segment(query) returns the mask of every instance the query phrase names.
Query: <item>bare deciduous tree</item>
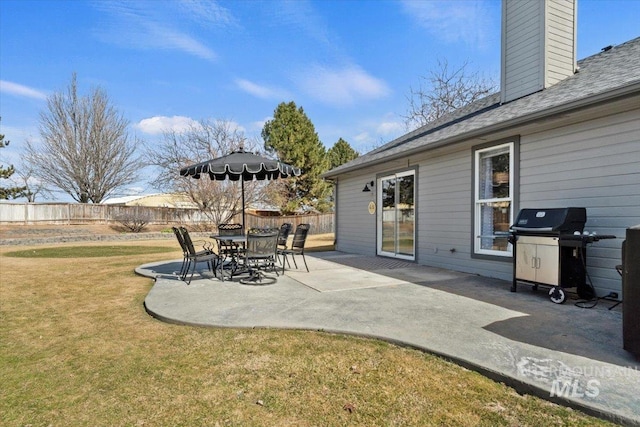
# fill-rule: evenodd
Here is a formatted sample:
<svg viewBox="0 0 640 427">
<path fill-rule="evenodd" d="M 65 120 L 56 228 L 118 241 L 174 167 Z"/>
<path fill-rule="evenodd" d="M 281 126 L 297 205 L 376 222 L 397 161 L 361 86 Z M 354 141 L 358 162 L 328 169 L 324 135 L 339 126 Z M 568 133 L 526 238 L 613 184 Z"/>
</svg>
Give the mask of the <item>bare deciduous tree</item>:
<svg viewBox="0 0 640 427">
<path fill-rule="evenodd" d="M 38 196 L 42 196 L 44 198 L 51 198 L 52 194 L 45 184 L 39 179 L 35 177 L 35 171 L 36 169 L 33 164 L 27 163 L 23 161 L 20 168 L 17 170 L 16 174 L 25 188 L 23 195 L 27 200 L 27 202 L 35 202 Z"/>
<path fill-rule="evenodd" d="M 136 140 L 131 138 L 127 130 L 129 123 L 110 103 L 107 94 L 99 88 L 93 89 L 90 95 L 83 97 L 78 95 L 75 72 L 66 91 L 54 93 L 47 100 L 47 110 L 41 112 L 39 125 L 42 142 L 39 146 L 27 140 L 25 161 L 32 166 L 33 175 L 48 186 L 57 188 L 68 194 L 76 201 L 82 203 L 99 203 L 115 191 L 135 182 L 141 165 L 135 151 Z"/>
<path fill-rule="evenodd" d="M 438 60 L 438 67 L 430 72 L 429 76 L 420 77 L 422 82 L 417 89 L 411 88 L 408 98 L 409 104 L 407 115 L 403 116 L 408 130 L 414 129 L 434 121 L 446 114 L 491 94 L 498 90 L 495 82 L 482 76 L 477 72 L 471 72 L 467 70 L 468 62 L 464 62 L 460 67 L 452 70 L 446 60 Z"/>
<path fill-rule="evenodd" d="M 198 179 L 179 176 L 180 169 L 186 166 L 226 155 L 241 148 L 247 151 L 255 151 L 256 143 L 247 141 L 243 133 L 232 122 L 225 120 L 203 120 L 192 125 L 185 132 L 165 131 L 159 144 L 147 147 L 146 156 L 149 164 L 156 167 L 159 171 L 152 185 L 159 190 L 185 194 L 213 224 L 229 222 L 234 216 L 242 212 L 241 186 L 239 182 L 226 181 L 212 181 L 206 175 Z M 247 205 L 260 199 L 260 189 L 265 183 L 254 182 L 245 182 L 245 199 Z"/>
</svg>

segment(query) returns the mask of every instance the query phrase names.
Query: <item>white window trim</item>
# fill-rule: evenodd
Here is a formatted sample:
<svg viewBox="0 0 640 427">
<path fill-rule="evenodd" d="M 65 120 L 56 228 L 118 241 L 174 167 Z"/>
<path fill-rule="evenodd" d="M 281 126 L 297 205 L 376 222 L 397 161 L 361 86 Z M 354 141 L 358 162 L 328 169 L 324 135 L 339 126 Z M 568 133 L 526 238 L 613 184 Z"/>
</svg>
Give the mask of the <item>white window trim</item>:
<svg viewBox="0 0 640 427">
<path fill-rule="evenodd" d="M 511 245 L 508 245 L 508 249 L 504 251 L 481 249 L 480 245 L 481 243 L 480 233 L 481 229 L 481 204 L 502 201 L 509 201 L 510 207 L 509 220 L 512 225 L 514 217 L 514 197 L 515 185 L 514 174 L 515 166 L 514 168 L 515 142 L 507 142 L 509 143 L 499 144 L 474 151 L 474 233 L 474 241 L 473 245 L 474 249 L 474 254 L 504 257 L 511 257 L 513 249 Z M 479 199 L 480 177 L 480 158 L 483 153 L 499 150 L 507 146 L 509 150 L 509 196 L 505 198 Z"/>
</svg>

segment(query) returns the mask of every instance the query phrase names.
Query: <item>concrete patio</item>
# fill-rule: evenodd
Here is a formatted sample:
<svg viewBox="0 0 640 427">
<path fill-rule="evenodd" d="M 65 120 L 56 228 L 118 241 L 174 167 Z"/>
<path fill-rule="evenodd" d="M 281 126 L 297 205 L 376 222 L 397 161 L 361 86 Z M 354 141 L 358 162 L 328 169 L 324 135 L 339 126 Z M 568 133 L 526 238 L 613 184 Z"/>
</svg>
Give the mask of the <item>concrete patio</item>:
<svg viewBox="0 0 640 427">
<path fill-rule="evenodd" d="M 310 272 L 289 269 L 275 284 L 267 286 L 245 286 L 233 281 L 221 282 L 204 272 L 188 285 L 177 278 L 181 259 L 140 266 L 135 272 L 156 280 L 145 300 L 145 307 L 150 314 L 164 321 L 191 325 L 248 328 L 260 327 L 317 330 L 374 337 L 441 355 L 491 378 L 514 387 L 520 392 L 533 394 L 626 425 L 640 425 L 640 362 L 622 348 L 622 325 L 621 306 L 608 310 L 614 303 L 604 300 L 591 309 L 577 307 L 571 299 L 564 305 L 551 304 L 544 290 L 532 292 L 529 287 L 521 286 L 516 294 L 509 292 L 510 282 L 417 265 L 413 263 L 377 257 L 352 255 L 333 251 L 307 254 Z"/>
</svg>

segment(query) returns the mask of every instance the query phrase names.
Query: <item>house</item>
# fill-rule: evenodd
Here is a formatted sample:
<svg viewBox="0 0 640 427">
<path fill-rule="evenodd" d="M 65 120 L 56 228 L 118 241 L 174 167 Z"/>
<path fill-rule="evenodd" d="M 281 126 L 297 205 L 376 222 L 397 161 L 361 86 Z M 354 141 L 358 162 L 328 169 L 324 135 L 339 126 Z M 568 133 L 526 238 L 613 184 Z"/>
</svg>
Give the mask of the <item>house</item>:
<svg viewBox="0 0 640 427">
<path fill-rule="evenodd" d="M 163 207 L 179 208 L 184 209 L 197 209 L 197 207 L 189 198 L 186 194 L 172 193 L 167 194 L 159 193 L 154 194 L 126 196 L 105 200 L 103 204 L 127 206 Z"/>
<path fill-rule="evenodd" d="M 626 228 L 640 224 L 640 37 L 576 62 L 576 2 L 563 0 L 527 1 L 504 0 L 503 4 L 501 78 L 500 91 L 400 137 L 325 174 L 335 185 L 336 209 L 336 248 L 347 253 L 374 255 L 411 260 L 421 264 L 508 280 L 513 278 L 513 249 L 505 234 L 522 208 L 586 207 L 587 211 L 586 231 L 618 236 L 616 240 L 603 240 L 588 247 L 587 271 L 598 295 L 621 292 L 621 280 L 615 269 L 621 258 L 621 247 Z"/>
</svg>

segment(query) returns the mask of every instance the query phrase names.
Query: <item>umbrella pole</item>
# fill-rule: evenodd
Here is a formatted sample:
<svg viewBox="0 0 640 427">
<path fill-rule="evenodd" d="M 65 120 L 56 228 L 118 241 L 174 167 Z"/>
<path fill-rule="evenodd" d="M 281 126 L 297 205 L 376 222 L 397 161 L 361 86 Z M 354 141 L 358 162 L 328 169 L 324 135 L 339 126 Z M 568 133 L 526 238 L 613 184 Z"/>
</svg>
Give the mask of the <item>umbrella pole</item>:
<svg viewBox="0 0 640 427">
<path fill-rule="evenodd" d="M 244 231 L 246 232 L 245 225 L 246 225 L 245 218 L 245 196 L 244 183 L 244 179 L 245 178 L 241 177 L 241 186 L 242 192 L 241 190 L 242 196 L 242 226 Z"/>
</svg>

